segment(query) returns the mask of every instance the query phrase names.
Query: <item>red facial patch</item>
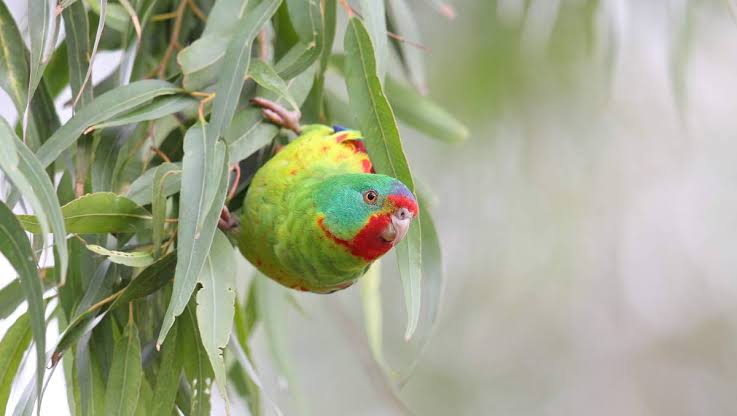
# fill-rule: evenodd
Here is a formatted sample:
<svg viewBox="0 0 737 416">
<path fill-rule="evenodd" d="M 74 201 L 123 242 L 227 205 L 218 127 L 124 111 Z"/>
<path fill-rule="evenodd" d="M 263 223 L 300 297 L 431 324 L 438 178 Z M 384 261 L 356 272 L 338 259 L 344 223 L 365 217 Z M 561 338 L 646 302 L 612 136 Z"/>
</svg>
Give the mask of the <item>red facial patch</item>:
<svg viewBox="0 0 737 416">
<path fill-rule="evenodd" d="M 347 240 L 341 239 L 331 233 L 323 224 L 325 218 L 319 217 L 318 223 L 323 232 L 336 243 L 347 248 L 354 256 L 360 257 L 370 262 L 386 253 L 393 245 L 381 238 L 381 233 L 384 231 L 391 221 L 387 214 L 381 214 L 370 217 L 368 222 L 351 241 Z"/>
<path fill-rule="evenodd" d="M 388 199 L 393 203 L 395 207 L 400 208 L 406 208 L 412 213 L 413 217 L 417 217 L 418 211 L 418 206 L 415 200 L 406 196 L 402 195 L 398 195 L 394 194 L 395 195 L 388 195 Z"/>
<path fill-rule="evenodd" d="M 337 143 L 341 143 L 343 141 L 348 137 L 348 133 L 343 133 L 335 137 L 335 139 Z"/>
</svg>

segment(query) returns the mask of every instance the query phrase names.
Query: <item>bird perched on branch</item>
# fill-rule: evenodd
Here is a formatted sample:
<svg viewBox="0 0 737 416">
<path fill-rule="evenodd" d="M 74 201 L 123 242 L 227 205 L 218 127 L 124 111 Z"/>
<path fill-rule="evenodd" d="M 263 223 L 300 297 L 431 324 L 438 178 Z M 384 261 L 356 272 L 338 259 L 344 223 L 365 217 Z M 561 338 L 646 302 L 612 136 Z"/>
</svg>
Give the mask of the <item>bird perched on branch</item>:
<svg viewBox="0 0 737 416">
<path fill-rule="evenodd" d="M 239 247 L 244 256 L 264 274 L 285 286 L 299 290 L 320 293 L 330 293 L 348 287 L 361 277 L 372 263 L 402 240 L 418 212 L 417 200 L 411 191 L 398 179 L 375 173 L 359 132 L 322 125 L 299 126 L 299 113 L 288 111 L 277 104 L 261 98 L 255 98 L 251 102 L 261 107 L 265 117 L 272 122 L 295 131 L 299 136 L 283 148 L 256 172 L 245 197 L 238 235 Z"/>
</svg>

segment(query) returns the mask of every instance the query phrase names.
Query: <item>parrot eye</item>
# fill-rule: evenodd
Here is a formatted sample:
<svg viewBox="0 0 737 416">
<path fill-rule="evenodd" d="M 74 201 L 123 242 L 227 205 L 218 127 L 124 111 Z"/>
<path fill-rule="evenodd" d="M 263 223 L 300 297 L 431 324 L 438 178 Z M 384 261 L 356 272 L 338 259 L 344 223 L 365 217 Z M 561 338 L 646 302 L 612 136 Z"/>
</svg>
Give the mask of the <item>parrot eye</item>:
<svg viewBox="0 0 737 416">
<path fill-rule="evenodd" d="M 375 204 L 377 200 L 378 196 L 377 192 L 373 190 L 369 190 L 365 192 L 364 191 L 363 197 L 365 202 L 369 204 Z"/>
</svg>

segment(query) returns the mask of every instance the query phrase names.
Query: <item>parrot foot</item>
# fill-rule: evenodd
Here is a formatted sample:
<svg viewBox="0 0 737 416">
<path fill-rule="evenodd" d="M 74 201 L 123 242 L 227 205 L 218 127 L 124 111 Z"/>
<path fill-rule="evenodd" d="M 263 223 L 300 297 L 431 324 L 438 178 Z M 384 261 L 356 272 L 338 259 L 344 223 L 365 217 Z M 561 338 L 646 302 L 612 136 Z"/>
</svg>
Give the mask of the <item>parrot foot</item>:
<svg viewBox="0 0 737 416">
<path fill-rule="evenodd" d="M 224 231 L 228 231 L 239 226 L 237 218 L 231 215 L 227 207 L 225 205 L 221 212 L 220 217 L 218 221 L 218 228 Z"/>
<path fill-rule="evenodd" d="M 290 129 L 299 135 L 301 130 L 299 122 L 301 114 L 298 110 L 290 111 L 278 104 L 274 102 L 261 97 L 254 97 L 249 101 L 253 104 L 262 108 L 262 113 L 264 117 L 273 123 L 279 126 Z"/>
</svg>

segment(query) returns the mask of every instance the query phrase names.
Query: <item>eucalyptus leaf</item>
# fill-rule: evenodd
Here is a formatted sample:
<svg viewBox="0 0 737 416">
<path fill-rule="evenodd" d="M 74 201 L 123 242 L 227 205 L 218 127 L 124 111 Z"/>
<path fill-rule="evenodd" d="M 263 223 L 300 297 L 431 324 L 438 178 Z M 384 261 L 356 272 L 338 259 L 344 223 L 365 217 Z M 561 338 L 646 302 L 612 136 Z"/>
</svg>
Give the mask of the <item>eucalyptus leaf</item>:
<svg viewBox="0 0 737 416">
<path fill-rule="evenodd" d="M 377 73 L 373 47 L 368 33 L 362 22 L 355 17 L 350 19 L 344 42 L 346 53 L 345 63 L 346 83 L 348 89 L 351 109 L 356 114 L 360 129 L 366 138 L 365 143 L 376 172 L 392 176 L 402 181 L 410 190 L 414 191 L 414 183 L 402 146 L 393 112 L 384 94 Z M 403 287 L 408 318 L 405 338 L 409 339 L 416 329 L 420 315 L 422 266 L 420 217 L 413 222 L 407 235 L 397 247 L 397 256 Z"/>
<path fill-rule="evenodd" d="M 215 380 L 228 408 L 229 404 L 227 388 L 225 365 L 223 358 L 223 350 L 227 345 L 233 323 L 235 298 L 235 264 L 234 249 L 227 237 L 219 230 L 215 235 L 209 254 L 198 277 L 198 282 L 203 286 L 197 293 L 196 300 L 197 304 L 196 313 L 203 345 L 206 351 L 215 375 Z"/>
<path fill-rule="evenodd" d="M 424 56 L 427 52 L 416 45 L 408 42 L 421 42 L 420 32 L 415 19 L 415 14 L 406 0 L 392 0 L 386 2 L 388 15 L 392 24 L 392 29 L 405 40 L 395 42 L 398 50 L 404 67 L 412 83 L 419 92 L 424 95 L 427 90 L 427 86 Z M 392 95 L 387 92 L 387 95 Z"/>
<path fill-rule="evenodd" d="M 287 84 L 270 65 L 261 60 L 256 60 L 251 63 L 249 70 L 250 75 L 260 86 L 277 94 L 288 102 L 294 110 L 299 110 L 299 106 L 295 100 L 289 93 Z"/>
<path fill-rule="evenodd" d="M 62 218 L 68 232 L 79 234 L 131 233 L 150 227 L 152 217 L 149 212 L 128 198 L 109 192 L 99 192 L 85 195 L 69 203 L 61 208 Z M 25 229 L 30 232 L 35 233 L 40 232 L 39 219 L 34 215 L 19 215 L 18 217 Z"/>
<path fill-rule="evenodd" d="M 7 404 L 13 382 L 21 362 L 25 350 L 29 347 L 32 337 L 32 332 L 28 314 L 24 313 L 19 317 L 7 331 L 0 342 L 0 414 L 5 414 Z"/>
<path fill-rule="evenodd" d="M 106 387 L 104 414 L 108 416 L 121 416 L 134 414 L 139 396 L 142 377 L 140 342 L 137 328 L 134 322 L 130 321 L 126 327 L 125 333 L 116 344 L 111 368 Z"/>
<path fill-rule="evenodd" d="M 373 47 L 376 70 L 379 80 L 383 81 L 387 69 L 389 56 L 388 49 L 387 31 L 385 6 L 383 1 L 363 0 L 359 0 L 363 18 L 362 27 L 364 22 Z"/>
<path fill-rule="evenodd" d="M 84 106 L 90 102 L 93 97 L 91 84 L 85 84 L 85 79 L 87 71 L 89 67 L 89 58 L 91 55 L 89 37 L 89 23 L 87 13 L 82 2 L 78 1 L 71 4 L 63 10 L 62 14 L 66 36 L 67 50 L 67 55 L 70 77 L 70 82 L 72 97 L 80 97 L 77 104 Z"/>
<path fill-rule="evenodd" d="M 205 126 L 196 123 L 188 131 L 184 139 L 184 155 L 182 171 L 182 183 L 186 184 L 180 192 L 180 207 L 178 227 L 178 260 L 176 270 L 177 279 L 175 281 L 172 296 L 166 311 L 157 342 L 159 346 L 164 340 L 176 317 L 183 312 L 197 283 L 197 278 L 202 268 L 212 243 L 219 216 L 223 206 L 228 183 L 227 170 L 227 150 L 222 142 L 214 143 L 214 147 L 209 147 L 205 137 Z"/>
<path fill-rule="evenodd" d="M 160 364 L 157 375 L 153 395 L 157 399 L 152 401 L 149 414 L 154 415 L 169 415 L 173 412 L 178 387 L 178 383 L 182 369 L 183 363 L 182 361 L 183 357 L 178 351 L 178 328 L 179 324 L 177 322 L 172 328 L 168 335 L 169 342 L 165 343 L 162 347 Z"/>
<path fill-rule="evenodd" d="M 5 149 L 0 154 L 0 168 L 27 200 L 37 215 L 39 226 L 36 231 L 37 234 L 47 235 L 51 229 L 54 236 L 56 261 L 60 271 L 60 283 L 64 284 L 67 271 L 68 261 L 68 252 L 66 242 L 66 232 L 56 193 L 50 179 L 39 162 L 30 150 L 15 135 L 5 120 L 0 118 L 0 148 Z"/>
<path fill-rule="evenodd" d="M 196 109 L 198 105 L 198 101 L 193 98 L 186 96 L 163 96 L 155 99 L 150 103 L 120 116 L 89 127 L 87 131 L 138 123 L 146 121 L 159 119 L 171 114 L 188 110 Z"/>
<path fill-rule="evenodd" d="M 104 122 L 150 102 L 156 97 L 175 94 L 180 91 L 176 86 L 167 82 L 158 80 L 142 80 L 116 88 L 92 100 L 88 105 L 83 107 L 63 126 L 50 137 L 36 153 L 39 160 L 45 168 L 58 158 L 61 153 L 74 143 L 83 132 L 90 126 Z"/>
<path fill-rule="evenodd" d="M 45 367 L 46 327 L 45 323 L 43 294 L 39 277 L 36 270 L 35 259 L 31 246 L 22 228 L 10 209 L 0 201 L 0 251 L 19 275 L 24 294 L 28 304 L 28 314 L 36 347 L 36 395 L 40 396 Z"/>
<path fill-rule="evenodd" d="M 181 175 L 181 170 L 176 169 L 174 165 L 169 163 L 165 163 L 156 168 L 153 182 L 152 197 L 153 230 L 154 258 L 160 257 L 161 245 L 164 237 L 166 210 L 166 200 L 167 196 L 164 189 L 168 176 L 177 176 Z"/>
<path fill-rule="evenodd" d="M 153 199 L 153 183 L 158 167 L 154 167 L 149 169 L 136 179 L 128 188 L 127 197 L 139 205 L 147 205 L 152 203 Z M 161 173 L 164 179 L 162 189 L 163 195 L 167 197 L 179 192 L 181 180 L 180 174 L 166 174 L 169 172 L 179 171 L 181 174 L 181 163 L 177 162 L 178 163 L 166 164 L 160 166 L 166 166 Z"/>
<path fill-rule="evenodd" d="M 100 246 L 88 243 L 87 248 L 94 253 L 107 257 L 110 261 L 114 263 L 137 268 L 145 267 L 153 263 L 154 259 L 150 253 L 138 251 L 139 252 L 125 252 L 113 250 L 109 250 Z"/>
</svg>

